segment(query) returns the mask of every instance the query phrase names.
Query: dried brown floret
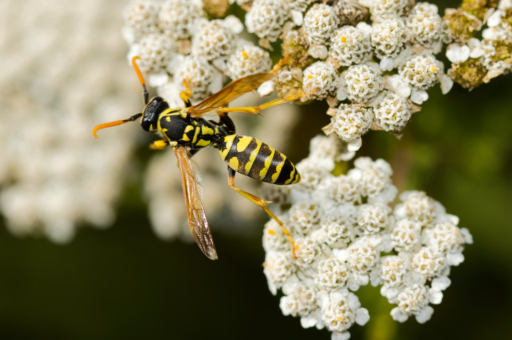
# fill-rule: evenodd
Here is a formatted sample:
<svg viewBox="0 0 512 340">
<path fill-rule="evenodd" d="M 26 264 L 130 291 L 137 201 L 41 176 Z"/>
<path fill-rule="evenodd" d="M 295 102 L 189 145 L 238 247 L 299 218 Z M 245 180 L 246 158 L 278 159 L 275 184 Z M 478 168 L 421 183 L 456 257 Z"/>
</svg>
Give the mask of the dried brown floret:
<svg viewBox="0 0 512 340">
<path fill-rule="evenodd" d="M 451 68 L 448 72 L 448 74 L 453 81 L 459 84 L 464 88 L 471 90 L 483 84 L 487 71 L 482 62 L 478 59 L 471 58 L 466 61 L 461 63 L 453 63 Z"/>
<path fill-rule="evenodd" d="M 487 12 L 491 8 L 496 8 L 499 0 L 464 0 L 461 6 L 462 10 L 463 10 L 483 21 Z"/>
<path fill-rule="evenodd" d="M 442 19 L 448 21 L 448 27 L 449 33 L 452 39 L 456 42 L 465 43 L 471 38 L 481 29 L 482 25 L 482 21 L 476 17 L 467 13 L 463 10 L 459 8 L 460 9 L 446 9 L 444 18 Z"/>
</svg>

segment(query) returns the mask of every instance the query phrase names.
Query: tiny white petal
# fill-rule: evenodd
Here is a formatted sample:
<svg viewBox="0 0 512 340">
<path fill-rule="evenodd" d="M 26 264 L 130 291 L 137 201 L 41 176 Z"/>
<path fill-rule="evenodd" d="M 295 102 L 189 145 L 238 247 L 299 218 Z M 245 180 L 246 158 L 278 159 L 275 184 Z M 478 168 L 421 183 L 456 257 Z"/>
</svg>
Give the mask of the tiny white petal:
<svg viewBox="0 0 512 340">
<path fill-rule="evenodd" d="M 231 31 L 234 34 L 239 34 L 243 31 L 244 27 L 243 23 L 237 17 L 233 15 L 230 15 L 223 19 L 224 27 Z"/>
<path fill-rule="evenodd" d="M 416 316 L 416 319 L 418 323 L 422 324 L 430 320 L 431 317 L 434 311 L 432 307 L 431 306 L 427 306 L 421 310 Z"/>
<path fill-rule="evenodd" d="M 439 304 L 442 302 L 443 294 L 441 291 L 434 290 L 430 290 L 429 295 L 429 301 L 433 304 Z"/>
<path fill-rule="evenodd" d="M 406 98 L 410 96 L 411 94 L 411 89 L 407 83 L 401 76 L 397 75 L 393 75 L 387 79 L 387 82 L 390 88 L 397 94 L 402 97 Z"/>
<path fill-rule="evenodd" d="M 358 298 L 355 294 L 351 293 L 349 293 L 348 296 L 348 303 L 351 309 L 354 310 L 358 309 L 361 305 L 361 304 Z"/>
<path fill-rule="evenodd" d="M 371 34 L 372 32 L 372 26 L 364 22 L 361 22 L 356 25 L 357 28 L 365 32 L 366 33 Z"/>
<path fill-rule="evenodd" d="M 499 10 L 497 10 L 488 18 L 487 25 L 490 27 L 494 27 L 499 25 L 502 21 L 502 16 L 503 12 Z"/>
<path fill-rule="evenodd" d="M 461 263 L 464 262 L 464 255 L 460 252 L 456 252 L 458 253 L 448 253 L 446 257 L 447 263 L 452 266 L 457 266 Z"/>
<path fill-rule="evenodd" d="M 316 326 L 317 322 L 317 321 L 315 317 L 311 315 L 306 315 L 308 316 L 303 316 L 300 321 L 303 328 L 310 328 Z"/>
<path fill-rule="evenodd" d="M 429 97 L 427 92 L 425 91 L 413 91 L 411 95 L 411 101 L 419 105 L 420 105 L 427 100 L 428 100 Z"/>
<path fill-rule="evenodd" d="M 437 291 L 442 291 L 448 288 L 451 284 L 451 280 L 446 276 L 441 276 L 437 278 L 436 277 L 433 281 L 432 279 L 432 289 L 439 290 Z"/>
<path fill-rule="evenodd" d="M 392 318 L 396 321 L 403 323 L 403 322 L 407 321 L 408 317 L 408 315 L 402 312 L 399 307 L 396 307 L 392 309 L 391 314 Z"/>
<path fill-rule="evenodd" d="M 345 89 L 345 88 L 340 86 L 337 91 L 337 98 L 339 101 L 343 101 L 347 99 L 348 97 L 348 95 Z"/>
<path fill-rule="evenodd" d="M 357 139 L 348 143 L 347 147 L 348 151 L 353 152 L 357 151 L 361 148 L 362 144 L 362 139 L 360 138 Z"/>
<path fill-rule="evenodd" d="M 385 57 L 381 59 L 380 63 L 380 67 L 382 71 L 390 71 L 397 67 L 396 63 L 394 58 L 386 57 Z"/>
<path fill-rule="evenodd" d="M 328 54 L 327 46 L 319 44 L 314 44 L 309 48 L 308 52 L 313 58 L 322 59 L 323 59 L 327 58 Z"/>
<path fill-rule="evenodd" d="M 350 339 L 350 333 L 347 331 L 345 331 L 340 333 L 338 332 L 333 332 L 331 336 L 331 340 L 346 340 Z"/>
<path fill-rule="evenodd" d="M 174 74 L 176 71 L 179 65 L 181 64 L 185 57 L 184 55 L 177 53 L 171 58 L 171 59 L 169 63 L 166 68 L 166 69 L 169 73 Z"/>
<path fill-rule="evenodd" d="M 463 237 L 465 243 L 468 244 L 473 244 L 473 238 L 471 234 L 467 228 L 461 228 L 461 233 Z"/>
<path fill-rule="evenodd" d="M 169 77 L 167 73 L 168 72 L 163 71 L 162 72 L 156 73 L 149 75 L 148 80 L 148 82 L 149 86 L 154 87 L 159 87 L 164 85 L 168 83 Z"/>
<path fill-rule="evenodd" d="M 292 19 L 293 23 L 297 26 L 302 26 L 303 22 L 303 16 L 302 12 L 294 10 L 291 11 L 292 17 Z"/>
<path fill-rule="evenodd" d="M 447 49 L 446 54 L 447 58 L 452 62 L 463 62 L 469 59 L 470 50 L 469 47 L 466 45 L 450 44 Z"/>
<path fill-rule="evenodd" d="M 274 85 L 275 85 L 273 80 L 271 80 L 264 82 L 257 90 L 258 94 L 262 97 L 266 96 L 274 92 Z"/>
<path fill-rule="evenodd" d="M 440 77 L 440 83 L 441 89 L 443 94 L 447 94 L 453 87 L 454 82 L 453 81 L 450 77 L 445 74 L 442 74 Z"/>
<path fill-rule="evenodd" d="M 213 66 L 214 66 L 220 70 L 220 71 L 224 72 L 226 69 L 226 62 L 221 58 L 217 58 L 212 61 Z"/>
<path fill-rule="evenodd" d="M 363 326 L 369 321 L 370 317 L 368 310 L 365 308 L 358 308 L 356 312 L 355 321 L 357 324 Z"/>
</svg>

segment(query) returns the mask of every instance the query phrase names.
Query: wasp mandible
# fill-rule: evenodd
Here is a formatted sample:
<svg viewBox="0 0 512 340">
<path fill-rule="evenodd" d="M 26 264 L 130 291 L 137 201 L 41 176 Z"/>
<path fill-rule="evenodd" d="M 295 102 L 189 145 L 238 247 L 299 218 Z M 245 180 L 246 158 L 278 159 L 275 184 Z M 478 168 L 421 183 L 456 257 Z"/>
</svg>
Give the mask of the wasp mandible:
<svg viewBox="0 0 512 340">
<path fill-rule="evenodd" d="M 230 108 L 225 107 L 232 101 L 244 94 L 253 91 L 266 81 L 272 79 L 284 60 L 275 67 L 271 72 L 254 74 L 237 80 L 196 105 L 190 103 L 191 90 L 186 81 L 184 83 L 186 89 L 179 94 L 186 107 L 182 109 L 171 109 L 166 100 L 157 96 L 150 99 L 144 78 L 136 62 L 141 57 L 133 57 L 132 64 L 143 88 L 144 110 L 126 119 L 98 125 L 93 129 L 93 136 L 99 138 L 96 133 L 101 129 L 112 127 L 135 121 L 141 117 L 140 124 L 144 130 L 153 133 L 160 132 L 164 139 L 155 141 L 150 147 L 154 149 L 165 149 L 168 145 L 173 148 L 178 161 L 190 230 L 199 247 L 208 258 L 214 260 L 218 257 L 196 182 L 195 169 L 191 166 L 190 157 L 208 145 L 218 149 L 222 158 L 228 165 L 228 182 L 230 187 L 259 206 L 280 225 L 292 244 L 293 253 L 295 257 L 295 245 L 292 237 L 284 225 L 267 207 L 267 202 L 258 197 L 236 187 L 234 181 L 236 172 L 258 180 L 277 185 L 288 185 L 300 182 L 300 175 L 292 162 L 284 155 L 268 145 L 253 137 L 237 135 L 234 123 L 228 115 L 229 112 L 237 112 L 257 114 L 262 110 L 287 102 L 298 99 L 298 95 L 274 100 L 259 106 Z M 218 122 L 201 118 L 202 114 L 215 110 L 219 118 Z"/>
</svg>

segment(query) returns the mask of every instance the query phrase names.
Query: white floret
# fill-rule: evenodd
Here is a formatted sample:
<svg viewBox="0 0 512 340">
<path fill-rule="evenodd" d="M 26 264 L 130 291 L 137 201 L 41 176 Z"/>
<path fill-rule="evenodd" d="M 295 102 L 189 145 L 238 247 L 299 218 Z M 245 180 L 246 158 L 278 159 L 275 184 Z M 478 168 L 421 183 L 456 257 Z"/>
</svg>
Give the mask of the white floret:
<svg viewBox="0 0 512 340">
<path fill-rule="evenodd" d="M 386 256 L 381 259 L 381 266 L 379 274 L 383 284 L 388 288 L 395 288 L 400 287 L 404 283 L 404 279 L 407 272 L 407 265 L 404 259 L 398 256 Z"/>
<path fill-rule="evenodd" d="M 394 248 L 397 252 L 403 251 L 410 252 L 416 250 L 421 244 L 421 226 L 419 223 L 406 219 L 402 219 L 397 222 L 391 234 L 391 241 Z"/>
<path fill-rule="evenodd" d="M 330 290 L 335 290 L 344 287 L 348 279 L 349 275 L 348 268 L 346 264 L 333 256 L 328 258 L 321 261 L 318 266 L 318 271 L 315 277 L 315 282 L 317 286 L 321 289 Z"/>
<path fill-rule="evenodd" d="M 425 46 L 430 46 L 441 38 L 442 32 L 442 20 L 438 13 L 438 9 L 436 5 L 425 3 L 418 3 L 413 9 L 406 22 L 407 28 L 409 29 L 416 41 Z"/>
<path fill-rule="evenodd" d="M 140 51 L 139 51 L 141 59 L 139 65 L 142 71 L 149 72 L 156 72 L 164 69 L 170 62 L 176 47 L 174 42 L 167 36 L 160 34 L 150 34 L 143 37 L 140 42 Z"/>
<path fill-rule="evenodd" d="M 351 244 L 348 249 L 348 259 L 347 261 L 350 269 L 357 273 L 361 274 L 365 274 L 375 268 L 378 263 L 380 257 L 379 253 L 374 246 L 362 238 L 361 241 Z"/>
<path fill-rule="evenodd" d="M 273 218 L 270 221 L 266 223 L 264 230 L 263 241 L 263 246 L 266 252 L 275 251 L 285 252 L 291 249 L 291 245 L 289 240 L 282 228 Z"/>
<path fill-rule="evenodd" d="M 342 175 L 330 179 L 326 181 L 327 190 L 327 194 L 330 199 L 334 202 L 339 203 L 352 203 L 360 201 L 360 191 L 359 184 L 357 180 L 349 176 Z"/>
<path fill-rule="evenodd" d="M 296 167 L 297 171 L 301 174 L 301 180 L 298 186 L 302 187 L 308 190 L 316 188 L 320 183 L 325 176 L 327 176 L 329 170 L 322 167 L 319 167 L 313 162 L 308 159 L 305 159 L 297 164 Z"/>
<path fill-rule="evenodd" d="M 345 26 L 335 31 L 331 38 L 331 45 L 330 52 L 331 56 L 337 60 L 341 66 L 348 66 L 362 63 L 371 57 L 372 53 L 370 38 L 369 34 L 359 29 L 352 26 Z"/>
<path fill-rule="evenodd" d="M 317 2 L 317 0 L 290 0 L 290 5 L 292 9 L 297 11 L 304 12 L 308 7 L 310 5 L 315 2 Z"/>
<path fill-rule="evenodd" d="M 297 247 L 295 254 L 296 254 L 295 262 L 299 267 L 306 268 L 310 267 L 319 260 L 322 253 L 322 248 L 321 250 L 320 244 L 311 238 L 304 238 L 306 239 L 299 240 L 296 245 Z"/>
<path fill-rule="evenodd" d="M 357 170 L 361 172 L 361 188 L 363 196 L 373 197 L 378 195 L 384 191 L 391 183 L 391 175 L 393 174 L 390 164 L 381 159 L 373 161 L 368 157 L 361 157 L 356 160 L 354 164 Z"/>
<path fill-rule="evenodd" d="M 381 23 L 377 23 L 372 26 L 371 39 L 372 46 L 374 47 L 376 53 L 379 58 L 388 57 L 395 58 L 404 48 L 409 39 L 409 34 L 406 29 L 405 25 L 400 19 L 393 19 Z"/>
<path fill-rule="evenodd" d="M 155 33 L 158 31 L 157 25 L 159 6 L 153 2 L 149 1 L 133 1 L 124 9 L 123 15 L 126 26 L 130 28 L 136 40 L 144 34 Z"/>
<path fill-rule="evenodd" d="M 293 229 L 305 236 L 318 227 L 320 220 L 321 211 L 319 206 L 315 204 L 303 202 L 301 202 L 293 205 L 290 209 L 290 223 L 293 225 Z"/>
<path fill-rule="evenodd" d="M 316 300 L 316 290 L 311 286 L 305 285 L 300 283 L 296 283 L 284 289 L 286 295 L 282 297 L 280 303 L 280 307 L 284 315 L 301 316 L 305 316 L 318 307 Z"/>
<path fill-rule="evenodd" d="M 407 124 L 411 117 L 410 106 L 407 99 L 396 94 L 388 92 L 384 98 L 374 107 L 375 117 L 377 121 L 377 125 L 388 131 L 401 131 Z"/>
<path fill-rule="evenodd" d="M 452 253 L 461 252 L 463 248 L 464 243 L 464 239 L 463 235 L 458 227 L 449 222 L 437 224 L 431 229 L 425 231 L 427 241 L 426 243 L 430 246 L 439 251 L 443 253 Z"/>
<path fill-rule="evenodd" d="M 272 60 L 271 60 L 268 52 L 256 46 L 245 46 L 240 48 L 234 53 L 230 57 L 227 62 L 227 75 L 234 80 L 250 75 L 258 73 L 266 73 L 272 69 Z"/>
<path fill-rule="evenodd" d="M 335 248 L 346 247 L 354 238 L 354 219 L 351 213 L 341 210 L 337 210 L 324 215 L 323 216 L 320 223 L 321 227 L 321 240 L 331 247 Z"/>
<path fill-rule="evenodd" d="M 282 287 L 282 285 L 296 272 L 296 268 L 293 262 L 292 257 L 290 253 L 282 252 L 278 252 L 270 251 L 272 252 L 267 252 L 264 264 L 264 273 L 267 278 L 271 292 L 275 295 L 277 293 L 277 289 Z"/>
<path fill-rule="evenodd" d="M 328 303 L 322 309 L 322 319 L 329 330 L 335 332 L 342 332 L 348 330 L 352 325 L 355 321 L 355 311 L 351 308 L 348 297 L 339 293 L 331 293 Z"/>
<path fill-rule="evenodd" d="M 439 76 L 441 72 L 439 66 L 438 62 L 434 56 L 430 55 L 416 55 L 408 60 L 405 64 L 400 66 L 399 71 L 400 76 L 411 86 L 419 90 L 426 90 L 435 85 L 438 81 Z"/>
<path fill-rule="evenodd" d="M 307 35 L 307 39 L 310 44 L 326 44 L 328 43 L 333 32 L 337 29 L 339 22 L 339 18 L 330 6 L 322 4 L 316 4 L 311 8 L 309 9 L 305 16 L 304 20 L 303 27 Z"/>
<path fill-rule="evenodd" d="M 391 220 L 391 215 L 390 217 L 391 209 L 387 205 L 377 204 L 374 205 L 370 204 L 364 204 L 357 207 L 356 224 L 356 230 L 357 234 L 362 235 L 367 235 L 376 234 L 385 231 L 389 225 Z"/>
<path fill-rule="evenodd" d="M 353 105 L 341 104 L 337 110 L 335 116 L 331 120 L 332 125 L 334 128 L 337 135 L 345 141 L 349 142 L 357 139 L 368 132 L 371 127 L 373 118 L 373 113 L 372 109 Z"/>
<path fill-rule="evenodd" d="M 193 54 L 204 58 L 209 61 L 219 58 L 226 59 L 233 53 L 236 47 L 236 41 L 235 36 L 231 30 L 227 28 L 223 20 L 214 20 L 210 21 L 202 20 L 198 24 L 197 32 L 194 35 L 192 43 L 192 50 Z"/>
<path fill-rule="evenodd" d="M 418 322 L 423 323 L 429 320 L 433 312 L 432 307 L 428 306 L 429 300 L 429 289 L 423 285 L 416 284 L 407 288 L 398 295 L 398 307 L 394 308 L 391 313 L 392 316 L 396 321 L 403 322 L 407 320 L 409 316 L 415 315 Z"/>
<path fill-rule="evenodd" d="M 426 278 L 431 278 L 439 275 L 441 271 L 445 266 L 445 258 L 443 254 L 439 251 L 431 247 L 422 247 L 419 252 L 414 255 L 412 261 L 411 265 L 413 270 L 417 273 L 421 275 Z"/>
<path fill-rule="evenodd" d="M 338 80 L 338 76 L 335 68 L 331 64 L 324 62 L 316 62 L 310 66 L 304 71 L 303 78 L 303 89 L 307 95 L 313 96 L 319 99 L 325 98 L 329 92 L 335 91 Z"/>
<path fill-rule="evenodd" d="M 158 27 L 168 36 L 175 40 L 189 39 L 191 37 L 191 33 L 195 20 L 200 17 L 202 8 L 195 1 L 185 0 L 167 0 L 161 5 L 161 9 L 158 15 Z"/>
<path fill-rule="evenodd" d="M 205 99 L 209 94 L 209 87 L 213 80 L 214 76 L 214 68 L 203 58 L 191 55 L 189 55 L 183 59 L 179 66 L 174 79 L 175 83 L 179 86 L 183 86 L 183 81 L 187 81 L 192 91 L 192 100 L 197 101 Z"/>
<path fill-rule="evenodd" d="M 349 67 L 344 76 L 344 79 L 346 83 L 348 96 L 351 101 L 358 103 L 365 103 L 370 101 L 376 97 L 383 89 L 383 79 L 379 73 L 374 68 L 367 65 L 357 65 Z"/>
<path fill-rule="evenodd" d="M 424 192 L 418 191 L 413 191 L 411 192 L 405 192 L 401 194 L 400 199 L 403 200 L 403 204 L 397 205 L 395 209 L 395 215 L 398 219 L 407 218 L 418 223 L 422 226 L 429 226 L 436 217 L 435 206 L 435 201 Z"/>
<path fill-rule="evenodd" d="M 408 0 L 374 0 L 371 8 L 373 17 L 374 15 L 378 19 L 388 19 L 398 17 L 401 15 L 404 9 L 408 2 Z"/>
<path fill-rule="evenodd" d="M 289 19 L 290 13 L 288 1 L 280 0 L 255 0 L 250 10 L 246 15 L 246 27 L 250 33 L 255 33 L 260 38 L 265 38 L 272 42 L 277 40 L 277 38 L 281 35 L 284 22 Z"/>
</svg>

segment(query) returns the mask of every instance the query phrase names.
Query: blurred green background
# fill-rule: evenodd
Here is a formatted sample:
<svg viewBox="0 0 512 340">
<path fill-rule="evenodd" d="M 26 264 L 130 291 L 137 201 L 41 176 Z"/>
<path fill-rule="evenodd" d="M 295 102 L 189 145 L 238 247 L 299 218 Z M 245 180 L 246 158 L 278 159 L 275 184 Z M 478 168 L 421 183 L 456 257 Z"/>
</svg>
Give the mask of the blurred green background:
<svg viewBox="0 0 512 340">
<path fill-rule="evenodd" d="M 264 254 L 261 244 L 261 229 L 249 228 L 247 232 L 229 233 L 214 225 L 224 221 L 212 221 L 220 261 L 211 262 L 192 244 L 160 241 L 151 230 L 140 186 L 142 174 L 136 174 L 119 203 L 117 222 L 108 231 L 82 227 L 71 245 L 58 246 L 42 238 L 17 238 L 9 235 L 0 219 L 0 339 L 18 340 L 49 339 L 97 340 L 110 339 L 330 339 L 329 332 L 301 328 L 298 318 L 284 317 L 279 308 L 279 298 L 269 293 L 262 269 Z M 430 98 L 408 125 L 401 140 L 385 132 L 371 132 L 363 138 L 363 148 L 356 156 L 367 155 L 389 161 L 395 171 L 394 180 L 400 191 L 410 189 L 423 190 L 444 205 L 449 213 L 459 216 L 462 225 L 471 231 L 475 242 L 464 251 L 465 262 L 451 271 L 452 284 L 445 293 L 443 303 L 436 307 L 431 321 L 421 326 L 412 318 L 403 324 L 395 323 L 389 315 L 391 307 L 374 287 L 363 287 L 358 295 L 372 317 L 365 327 L 351 327 L 352 339 L 508 339 L 512 317 L 512 76 L 501 77 L 469 93 L 457 85 L 444 97 L 437 86 L 429 92 Z M 307 155 L 309 141 L 330 121 L 322 104 L 301 106 L 300 119 L 290 135 L 288 146 L 282 151 L 296 162 Z M 432 1 L 440 6 L 441 12 L 447 7 L 457 5 L 457 1 Z M 147 147 L 140 147 L 137 155 L 142 164 L 146 158 Z M 256 224 L 262 225 L 268 220 L 262 212 Z M 110 16 L 121 16 L 117 11 Z"/>
</svg>

